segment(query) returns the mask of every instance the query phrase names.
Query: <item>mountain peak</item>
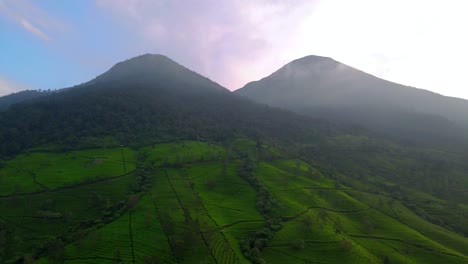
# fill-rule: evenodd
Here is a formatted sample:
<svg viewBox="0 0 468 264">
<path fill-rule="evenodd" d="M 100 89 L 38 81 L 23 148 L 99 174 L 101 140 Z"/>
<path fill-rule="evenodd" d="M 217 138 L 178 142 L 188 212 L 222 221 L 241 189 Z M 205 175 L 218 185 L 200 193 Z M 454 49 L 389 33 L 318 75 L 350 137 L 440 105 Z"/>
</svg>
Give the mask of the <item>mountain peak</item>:
<svg viewBox="0 0 468 264">
<path fill-rule="evenodd" d="M 167 57 L 163 55 L 157 54 L 142 54 L 144 55 L 137 56 L 118 63 L 113 66 L 110 70 L 102 75 L 108 77 L 108 76 L 121 78 L 123 77 L 127 78 L 131 76 L 138 75 L 138 76 L 145 75 L 149 76 L 154 75 L 160 73 L 164 73 L 168 74 L 172 72 L 180 72 L 185 70 L 188 71 L 186 68 L 174 61 Z"/>
<path fill-rule="evenodd" d="M 330 62 L 339 63 L 333 59 L 329 57 L 320 56 L 314 55 L 309 55 L 292 61 L 290 64 L 304 64 L 319 63 Z"/>
<path fill-rule="evenodd" d="M 305 78 L 310 77 L 311 74 L 316 75 L 321 75 L 334 72 L 338 69 L 340 69 L 347 66 L 338 62 L 331 58 L 313 55 L 310 55 L 305 57 L 297 59 L 285 65 L 277 71 L 270 76 L 276 79 L 279 78 L 283 79 L 284 78 Z"/>
<path fill-rule="evenodd" d="M 146 53 L 126 60 L 121 62 L 117 63 L 114 67 L 118 65 L 124 65 L 130 63 L 173 63 L 177 64 L 177 63 L 168 57 L 164 55 L 160 54 L 156 54 Z"/>
<path fill-rule="evenodd" d="M 137 83 L 143 83 L 148 87 L 158 87 L 162 84 L 166 87 L 168 83 L 172 83 L 171 87 L 178 87 L 178 89 L 186 89 L 183 87 L 199 87 L 195 90 L 205 89 L 226 90 L 225 88 L 205 77 L 185 67 L 166 56 L 159 54 L 144 54 L 120 62 L 116 64 L 103 74 L 94 79 L 92 82 L 100 82 Z"/>
<path fill-rule="evenodd" d="M 468 119 L 465 115 L 468 111 L 468 105 L 466 101 L 458 99 L 444 97 L 429 91 L 405 86 L 382 79 L 327 57 L 313 56 L 308 56 L 290 62 L 269 76 L 258 81 L 247 84 L 236 92 L 259 102 L 301 112 L 315 110 L 314 114 L 323 111 L 333 112 L 336 116 L 340 115 L 344 119 L 351 120 L 351 108 L 355 115 L 355 122 L 360 123 L 363 109 L 369 109 L 365 114 L 369 116 L 369 120 L 387 120 L 390 115 L 399 116 L 393 113 L 410 113 L 432 115 L 447 119 L 468 127 Z M 400 119 L 386 122 L 398 124 L 390 128 L 400 132 L 405 128 L 399 123 Z M 412 123 L 409 127 L 416 127 Z M 408 134 L 415 132 L 408 130 Z M 418 124 L 422 127 L 426 124 Z"/>
</svg>

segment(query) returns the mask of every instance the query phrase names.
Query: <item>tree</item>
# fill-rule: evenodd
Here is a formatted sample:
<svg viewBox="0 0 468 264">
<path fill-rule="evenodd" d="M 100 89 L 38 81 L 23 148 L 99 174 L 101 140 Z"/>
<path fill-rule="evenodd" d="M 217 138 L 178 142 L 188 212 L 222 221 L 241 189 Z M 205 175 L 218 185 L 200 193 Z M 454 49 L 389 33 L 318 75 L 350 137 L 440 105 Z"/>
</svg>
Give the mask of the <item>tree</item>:
<svg viewBox="0 0 468 264">
<path fill-rule="evenodd" d="M 309 228 L 312 226 L 313 222 L 312 218 L 308 215 L 302 220 L 302 222 L 304 225 L 304 227 L 308 229 Z"/>
<path fill-rule="evenodd" d="M 208 188 L 210 190 L 216 189 L 214 188 L 217 186 L 217 182 L 216 179 L 212 178 L 210 179 L 206 182 L 207 189 Z"/>
<path fill-rule="evenodd" d="M 49 199 L 45 200 L 41 203 L 39 207 L 41 210 L 48 211 L 54 210 L 55 206 L 55 201 L 52 199 Z"/>
<path fill-rule="evenodd" d="M 95 208 L 97 209 L 101 209 L 104 205 L 104 201 L 103 197 L 96 192 L 94 192 L 91 194 L 90 201 L 91 205 Z"/>
<path fill-rule="evenodd" d="M 161 263 L 161 258 L 159 256 L 155 256 L 151 255 L 153 256 L 145 256 L 144 259 L 144 263 L 147 264 L 157 264 Z"/>
<path fill-rule="evenodd" d="M 21 263 L 26 264 L 34 264 L 35 262 L 35 261 L 34 257 L 30 255 L 27 255 L 23 257 L 23 262 Z"/>
<path fill-rule="evenodd" d="M 364 218 L 363 218 L 362 222 L 364 229 L 366 233 L 370 233 L 374 230 L 375 226 L 374 222 L 370 219 L 371 218 L 366 217 Z"/>
<path fill-rule="evenodd" d="M 152 210 L 148 209 L 145 214 L 145 227 L 148 228 L 150 227 L 153 220 L 152 217 L 153 214 Z"/>
<path fill-rule="evenodd" d="M 127 202 L 127 206 L 129 209 L 133 209 L 136 205 L 138 202 L 140 197 L 136 194 L 133 194 L 129 196 Z"/>
<path fill-rule="evenodd" d="M 46 249 L 46 253 L 48 258 L 55 262 L 63 262 L 65 250 L 63 241 L 60 239 L 56 239 L 54 240 L 49 242 Z"/>
<path fill-rule="evenodd" d="M 174 222 L 170 214 L 167 213 L 163 211 L 161 212 L 160 213 L 160 218 L 161 226 L 163 230 L 166 235 L 171 234 L 173 233 L 175 226 Z"/>
<path fill-rule="evenodd" d="M 113 257 L 116 264 L 122 263 L 121 253 L 119 248 L 116 248 L 114 251 Z"/>
<path fill-rule="evenodd" d="M 185 250 L 186 246 L 185 245 L 185 241 L 181 239 L 178 239 L 174 238 L 169 242 L 171 242 L 172 248 L 174 252 L 175 257 L 180 260 L 183 258 L 183 254 Z"/>
<path fill-rule="evenodd" d="M 343 250 L 347 252 L 352 250 L 353 246 L 352 242 L 348 240 L 344 239 L 341 242 L 340 240 L 340 244 Z"/>
<path fill-rule="evenodd" d="M 305 241 L 302 239 L 298 239 L 291 242 L 291 247 L 296 250 L 301 250 L 305 248 Z"/>
<path fill-rule="evenodd" d="M 384 256 L 383 263 L 386 264 L 390 264 L 391 263 L 389 257 L 388 256 Z"/>
</svg>

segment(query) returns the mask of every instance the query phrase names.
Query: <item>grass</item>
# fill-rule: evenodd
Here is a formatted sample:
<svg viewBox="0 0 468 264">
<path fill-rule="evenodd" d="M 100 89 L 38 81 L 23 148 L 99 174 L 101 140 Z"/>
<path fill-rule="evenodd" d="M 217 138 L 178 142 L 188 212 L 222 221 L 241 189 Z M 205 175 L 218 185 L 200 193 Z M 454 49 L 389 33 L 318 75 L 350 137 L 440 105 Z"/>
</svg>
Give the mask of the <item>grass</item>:
<svg viewBox="0 0 468 264">
<path fill-rule="evenodd" d="M 236 174 L 236 163 L 225 166 L 221 163 L 211 163 L 207 164 L 200 164 L 188 167 L 187 172 L 188 176 L 194 184 L 194 189 L 199 196 L 207 212 L 210 216 L 216 227 L 220 230 L 241 263 L 246 261 L 241 252 L 239 245 L 240 241 L 247 238 L 253 232 L 261 227 L 264 223 L 264 219 L 258 212 L 255 207 L 256 194 L 254 189 Z"/>
<path fill-rule="evenodd" d="M 124 202 L 128 194 L 136 183 L 134 175 L 127 175 L 120 178 L 113 179 L 103 182 L 94 183 L 56 191 L 50 191 L 37 194 L 26 194 L 0 198 L 0 206 L 2 213 L 0 217 L 0 225 L 10 232 L 14 240 L 7 243 L 15 243 L 14 250 L 8 255 L 21 255 L 32 251 L 34 248 L 43 244 L 48 240 L 68 232 L 69 228 L 92 220 L 99 219 L 103 216 L 105 204 L 113 204 L 123 200 Z"/>
<path fill-rule="evenodd" d="M 139 170 L 124 176 L 120 148 L 71 151 L 65 153 L 47 152 L 31 152 L 8 161 L 0 171 L 0 190 L 4 196 L 0 198 L 0 235 L 9 234 L 6 241 L 15 248 L 7 254 L 8 259 L 30 253 L 48 240 L 70 232 L 71 228 L 102 218 L 108 205 L 126 202 L 138 189 L 140 199 L 127 211 L 109 223 L 99 222 L 88 228 L 80 228 L 75 241 L 66 245 L 64 253 L 65 263 L 115 263 L 119 258 L 121 263 L 143 263 L 151 260 L 166 263 L 249 263 L 242 253 L 240 246 L 242 240 L 249 238 L 265 225 L 265 219 L 256 209 L 257 194 L 254 188 L 237 174 L 238 161 L 233 153 L 220 146 L 204 142 L 184 141 L 148 146 L 138 150 L 124 149 L 127 172 L 135 170 L 139 159 Z M 441 214 L 448 205 L 442 200 L 423 192 L 416 192 L 412 200 L 396 200 L 384 191 L 376 192 L 370 184 L 337 173 L 333 176 L 346 186 L 326 176 L 313 166 L 299 159 L 281 159 L 277 149 L 244 139 L 232 141 L 230 146 L 249 153 L 256 159 L 266 158 L 257 162 L 255 175 L 279 203 L 282 225 L 260 254 L 267 263 L 380 263 L 387 259 L 392 263 L 468 263 L 468 242 L 466 238 L 425 220 L 419 210 L 432 211 L 434 215 Z M 468 208 L 463 205 L 453 205 L 445 219 L 461 217 Z M 144 174 L 152 183 L 142 189 L 138 188 L 139 177 Z M 52 263 L 45 257 L 41 257 L 37 263 Z M 0 259 L 5 256 L 0 246 Z M 407 204 L 417 204 L 416 210 Z"/>
<path fill-rule="evenodd" d="M 146 164 L 151 165 L 158 166 L 176 164 L 181 164 L 198 162 L 223 159 L 226 151 L 221 147 L 217 145 L 203 142 L 193 141 L 182 141 L 178 142 L 158 144 L 142 148 L 140 151 L 147 154 Z"/>
<path fill-rule="evenodd" d="M 81 262 L 85 260 L 89 263 L 114 263 L 119 260 L 123 263 L 130 263 L 134 259 L 136 263 L 141 263 L 150 258 L 157 259 L 166 263 L 175 263 L 168 240 L 166 239 L 154 208 L 153 201 L 150 195 L 146 195 L 139 200 L 136 206 L 111 223 L 90 233 L 83 239 L 67 246 L 65 250 L 65 263 Z"/>
<path fill-rule="evenodd" d="M 444 229 L 436 226 L 419 217 L 400 203 L 393 203 L 390 209 L 388 197 L 364 192 L 354 192 L 319 175 L 309 175 L 318 172 L 310 170 L 302 162 L 292 161 L 259 162 L 257 169 L 257 175 L 283 206 L 282 215 L 286 221 L 281 229 L 262 253 L 262 257 L 269 263 L 300 263 L 305 261 L 331 263 L 379 263 L 386 257 L 394 263 L 443 263 L 461 263 L 468 260 L 462 252 L 466 252 L 466 239 Z M 303 242 L 303 247 L 299 249 L 292 244 L 298 240 Z M 378 204 L 384 209 L 378 209 Z"/>
<path fill-rule="evenodd" d="M 465 255 L 468 255 L 468 241 L 463 237 L 455 233 L 449 231 L 441 227 L 424 220 L 400 202 L 373 194 L 349 191 L 352 195 L 362 201 L 364 201 L 371 206 L 382 212 L 388 216 L 397 220 L 409 226 L 421 234 L 430 239 L 439 243 L 442 247 L 457 251 Z"/>
<path fill-rule="evenodd" d="M 197 201 L 188 184 L 183 178 L 183 171 L 174 169 L 170 170 L 162 170 L 154 176 L 154 186 L 151 192 L 154 198 L 154 202 L 164 226 L 166 234 L 173 245 L 174 253 L 177 259 L 181 260 L 185 260 L 189 259 L 201 263 L 216 263 L 195 221 L 196 218 L 201 226 L 207 220 L 198 218 L 201 211 L 200 205 L 197 204 Z"/>
<path fill-rule="evenodd" d="M 53 189 L 62 187 L 75 185 L 83 182 L 115 176 L 124 175 L 124 169 L 122 159 L 122 149 L 118 148 L 111 149 L 94 149 L 74 151 L 64 153 L 44 152 L 35 152 L 20 155 L 11 160 L 6 161 L 0 171 L 0 195 L 7 195 L 23 193 L 28 193 Z M 128 148 L 123 149 L 126 163 L 126 171 L 131 173 L 135 168 L 134 151 Z"/>
</svg>

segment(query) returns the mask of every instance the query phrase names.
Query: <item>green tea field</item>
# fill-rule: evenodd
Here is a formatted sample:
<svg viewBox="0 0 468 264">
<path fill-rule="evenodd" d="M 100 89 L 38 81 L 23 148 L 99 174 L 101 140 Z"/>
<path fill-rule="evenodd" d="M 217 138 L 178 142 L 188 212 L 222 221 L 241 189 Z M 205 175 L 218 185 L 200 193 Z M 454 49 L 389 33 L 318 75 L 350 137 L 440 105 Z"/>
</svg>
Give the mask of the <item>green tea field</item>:
<svg viewBox="0 0 468 264">
<path fill-rule="evenodd" d="M 337 177 L 328 177 L 317 167 L 299 159 L 283 158 L 277 149 L 245 140 L 236 140 L 227 146 L 191 141 L 157 144 L 138 149 L 122 148 L 80 150 L 63 153 L 34 152 L 20 155 L 3 163 L 0 172 L 1 186 L 0 209 L 1 261 L 5 263 L 133 263 L 380 263 L 468 263 L 468 240 L 462 236 L 426 220 L 406 206 L 407 202 L 399 200 L 384 192 L 377 193 L 368 190 L 367 186 L 354 187 L 351 178 L 347 187 L 345 175 L 338 175 L 342 183 L 337 182 Z M 436 203 L 436 198 L 425 196 Z"/>
</svg>

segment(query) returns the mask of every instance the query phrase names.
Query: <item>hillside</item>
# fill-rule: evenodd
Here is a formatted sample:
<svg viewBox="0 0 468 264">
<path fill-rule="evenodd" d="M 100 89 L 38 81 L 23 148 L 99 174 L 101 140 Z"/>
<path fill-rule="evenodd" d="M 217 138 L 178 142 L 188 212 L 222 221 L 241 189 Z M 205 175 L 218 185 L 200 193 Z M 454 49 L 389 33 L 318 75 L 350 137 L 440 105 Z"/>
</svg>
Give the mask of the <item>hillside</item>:
<svg viewBox="0 0 468 264">
<path fill-rule="evenodd" d="M 359 132 L 342 125 L 259 104 L 235 94 L 164 56 L 147 54 L 117 64 L 107 72 L 86 83 L 44 96 L 12 105 L 0 114 L 0 222 L 0 263 L 322 263 L 468 263 L 468 181 L 465 175 L 468 170 L 463 156 L 435 149 L 411 147 L 370 135 L 365 129 Z"/>
<path fill-rule="evenodd" d="M 26 101 L 50 94 L 52 92 L 48 91 L 47 91 L 25 90 L 27 91 L 23 91 L 4 96 L 0 97 L 0 111 L 7 109 L 9 106 Z"/>
<path fill-rule="evenodd" d="M 429 145 L 447 148 L 452 148 L 467 144 L 468 112 L 468 101 L 462 99 L 447 97 L 428 91 L 398 84 L 383 80 L 326 57 L 309 56 L 291 62 L 269 76 L 257 81 L 251 82 L 235 92 L 262 103 L 292 110 L 312 116 L 330 119 L 340 122 L 360 125 L 378 133 L 406 143 L 416 144 L 425 146 Z"/>
<path fill-rule="evenodd" d="M 430 222 L 413 211 L 414 204 L 425 204 L 429 208 L 445 207 L 444 202 L 431 196 L 409 191 L 411 200 L 398 200 L 392 191 L 378 191 L 371 185 L 355 183 L 344 175 L 332 174 L 299 159 L 289 158 L 278 150 L 246 139 L 237 139 L 224 146 L 194 141 L 185 141 L 150 145 L 136 150 L 112 148 L 62 152 L 33 152 L 5 162 L 0 172 L 3 180 L 0 204 L 3 213 L 0 219 L 3 244 L 1 254 L 3 261 L 14 259 L 29 261 L 34 258 L 40 263 L 225 263 L 262 263 L 302 263 L 306 262 L 335 263 L 461 263 L 468 261 L 468 239 Z M 4 175 L 29 179 L 31 183 L 18 185 Z M 460 205 L 452 210 L 466 215 L 468 208 Z"/>
<path fill-rule="evenodd" d="M 108 137 L 115 145 L 149 143 L 180 139 L 207 139 L 221 141 L 237 136 L 246 136 L 264 140 L 278 140 L 284 143 L 291 143 L 294 139 L 311 140 L 320 135 L 334 130 L 332 126 L 326 122 L 296 115 L 290 112 L 259 105 L 231 93 L 226 89 L 161 55 L 152 55 L 148 54 L 131 59 L 116 65 L 107 72 L 87 83 L 36 99 L 27 104 L 18 104 L 12 106 L 0 115 L 0 123 L 4 124 L 0 132 L 0 141 L 6 142 L 0 146 L 0 154 L 12 155 L 28 148 L 51 143 L 59 143 L 62 147 L 83 145 L 87 146 L 97 138 Z"/>
</svg>

